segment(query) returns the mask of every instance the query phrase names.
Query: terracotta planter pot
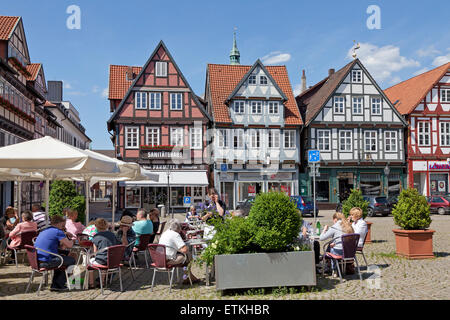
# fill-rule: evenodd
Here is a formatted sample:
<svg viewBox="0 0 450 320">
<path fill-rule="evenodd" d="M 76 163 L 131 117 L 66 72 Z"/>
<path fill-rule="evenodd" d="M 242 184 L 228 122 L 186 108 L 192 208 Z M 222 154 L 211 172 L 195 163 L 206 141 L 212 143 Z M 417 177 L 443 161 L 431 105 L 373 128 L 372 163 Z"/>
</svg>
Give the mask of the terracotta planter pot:
<svg viewBox="0 0 450 320">
<path fill-rule="evenodd" d="M 364 244 L 371 243 L 372 243 L 371 238 L 371 227 L 373 223 L 372 222 L 368 222 L 366 221 L 368 231 L 367 234 Z"/>
<path fill-rule="evenodd" d="M 433 250 L 432 237 L 435 230 L 407 230 L 393 229 L 396 239 L 396 255 L 404 257 L 410 259 L 421 259 L 434 258 Z"/>
</svg>

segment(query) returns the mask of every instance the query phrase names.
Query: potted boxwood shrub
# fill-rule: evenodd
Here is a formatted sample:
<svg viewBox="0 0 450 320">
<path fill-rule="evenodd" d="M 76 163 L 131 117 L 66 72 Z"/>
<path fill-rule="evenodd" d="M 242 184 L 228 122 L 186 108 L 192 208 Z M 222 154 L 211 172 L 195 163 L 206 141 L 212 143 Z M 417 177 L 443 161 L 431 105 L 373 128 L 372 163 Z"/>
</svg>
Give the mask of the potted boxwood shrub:
<svg viewBox="0 0 450 320">
<path fill-rule="evenodd" d="M 216 233 L 201 257 L 201 262 L 211 265 L 215 261 L 216 290 L 246 288 L 253 288 L 287 286 L 309 286 L 316 285 L 316 275 L 314 253 L 309 247 L 296 242 L 302 222 L 300 213 L 286 194 L 279 192 L 259 193 L 254 202 L 247 218 L 239 217 L 224 220 L 214 219 Z"/>
<path fill-rule="evenodd" d="M 416 189 L 409 188 L 403 190 L 398 198 L 398 202 L 394 207 L 392 212 L 395 224 L 402 228 L 393 230 L 396 238 L 396 251 L 397 255 L 405 257 L 409 259 L 417 259 L 434 258 L 433 251 L 432 236 L 435 231 L 427 229 L 431 225 L 430 208 L 425 196 L 421 195 Z"/>
<path fill-rule="evenodd" d="M 345 216 L 348 217 L 350 210 L 354 207 L 358 207 L 362 209 L 363 213 L 363 215 L 362 220 L 366 218 L 368 214 L 368 202 L 363 199 L 362 192 L 358 189 L 352 189 L 348 198 L 343 202 L 342 207 L 342 211 Z M 366 221 L 368 231 L 366 236 L 365 243 L 371 243 L 371 225 L 374 223 Z"/>
</svg>

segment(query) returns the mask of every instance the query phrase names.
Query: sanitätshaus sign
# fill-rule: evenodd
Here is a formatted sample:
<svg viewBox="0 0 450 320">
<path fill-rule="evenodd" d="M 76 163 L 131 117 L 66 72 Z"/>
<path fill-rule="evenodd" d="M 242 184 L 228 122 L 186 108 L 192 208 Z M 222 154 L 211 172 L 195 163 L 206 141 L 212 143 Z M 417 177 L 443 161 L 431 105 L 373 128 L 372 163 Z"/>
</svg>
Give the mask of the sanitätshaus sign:
<svg viewBox="0 0 450 320">
<path fill-rule="evenodd" d="M 450 163 L 446 162 L 437 162 L 429 161 L 428 164 L 428 169 L 431 170 L 450 170 Z"/>
</svg>

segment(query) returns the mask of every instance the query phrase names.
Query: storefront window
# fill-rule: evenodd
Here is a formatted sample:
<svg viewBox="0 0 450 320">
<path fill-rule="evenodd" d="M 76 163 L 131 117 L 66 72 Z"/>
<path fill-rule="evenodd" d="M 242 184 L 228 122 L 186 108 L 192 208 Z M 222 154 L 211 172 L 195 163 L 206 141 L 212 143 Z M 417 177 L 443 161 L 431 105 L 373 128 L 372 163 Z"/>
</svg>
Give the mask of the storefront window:
<svg viewBox="0 0 450 320">
<path fill-rule="evenodd" d="M 239 201 L 243 201 L 246 199 L 254 197 L 259 193 L 262 192 L 262 183 L 260 182 L 240 182 L 239 185 L 239 193 L 240 197 Z"/>
<path fill-rule="evenodd" d="M 330 202 L 330 190 L 329 175 L 326 173 L 322 173 L 321 171 L 320 176 L 321 177 L 316 177 L 316 186 L 315 190 L 316 194 L 316 201 L 319 202 Z M 312 179 L 311 180 L 311 196 L 313 196 L 313 192 L 314 192 L 313 188 Z"/>
<path fill-rule="evenodd" d="M 433 195 L 446 195 L 448 191 L 448 174 L 442 173 L 430 173 L 430 194 Z"/>
<path fill-rule="evenodd" d="M 270 182 L 269 181 L 268 186 L 269 191 L 272 191 L 283 192 L 289 196 L 291 195 L 292 185 L 292 183 L 290 182 Z"/>
<path fill-rule="evenodd" d="M 401 184 L 400 174 L 396 173 L 394 174 L 390 174 L 388 177 L 388 195 L 391 196 L 399 195 L 400 194 Z"/>
<path fill-rule="evenodd" d="M 141 188 L 139 187 L 126 187 L 125 200 L 125 207 L 128 208 L 140 208 L 141 206 Z"/>
<path fill-rule="evenodd" d="M 380 174 L 376 173 L 361 173 L 360 176 L 360 184 L 363 196 L 364 195 L 373 195 L 377 196 L 382 194 L 381 193 L 382 187 Z"/>
</svg>

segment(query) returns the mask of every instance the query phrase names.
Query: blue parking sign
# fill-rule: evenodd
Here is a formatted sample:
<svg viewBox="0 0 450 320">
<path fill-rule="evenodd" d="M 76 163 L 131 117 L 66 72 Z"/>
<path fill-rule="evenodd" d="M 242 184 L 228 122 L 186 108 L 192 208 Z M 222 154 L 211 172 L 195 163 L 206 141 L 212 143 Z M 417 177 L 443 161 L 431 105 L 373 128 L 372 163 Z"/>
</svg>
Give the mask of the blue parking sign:
<svg viewBox="0 0 450 320">
<path fill-rule="evenodd" d="M 184 206 L 190 206 L 191 204 L 191 197 L 187 196 L 186 195 L 183 199 L 183 202 Z"/>
<path fill-rule="evenodd" d="M 316 162 L 320 162 L 320 151 L 318 150 L 309 150 L 308 153 L 308 162 L 314 163 Z"/>
<path fill-rule="evenodd" d="M 228 165 L 226 164 L 221 164 L 221 170 L 222 172 L 226 172 L 228 169 Z"/>
</svg>

